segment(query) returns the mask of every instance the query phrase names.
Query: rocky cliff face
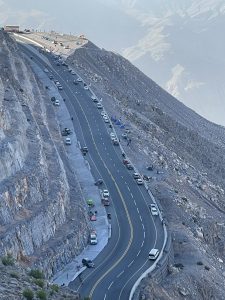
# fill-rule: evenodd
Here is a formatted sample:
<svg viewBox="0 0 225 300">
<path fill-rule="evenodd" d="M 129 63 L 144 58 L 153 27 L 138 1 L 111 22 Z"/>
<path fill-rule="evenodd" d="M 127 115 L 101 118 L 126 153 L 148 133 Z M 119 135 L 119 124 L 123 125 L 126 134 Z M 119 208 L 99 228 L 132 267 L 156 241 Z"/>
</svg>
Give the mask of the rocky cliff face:
<svg viewBox="0 0 225 300">
<path fill-rule="evenodd" d="M 81 192 L 76 179 L 69 167 L 64 163 L 66 155 L 54 111 L 48 100 L 43 87 L 38 81 L 25 61 L 16 44 L 7 34 L 0 32 L 0 66 L 1 70 L 0 77 L 0 257 L 10 253 L 17 260 L 30 265 L 41 266 L 47 275 L 51 275 L 64 264 L 70 261 L 86 244 L 88 235 L 88 229 Z"/>
<path fill-rule="evenodd" d="M 122 145 L 127 155 L 140 171 L 148 179 L 147 183 L 155 196 L 160 202 L 164 217 L 172 233 L 175 258 L 175 265 L 171 266 L 168 277 L 162 284 L 158 285 L 150 279 L 146 279 L 143 283 L 140 299 L 224 299 L 225 255 L 224 221 L 225 213 L 224 179 L 225 175 L 225 128 L 209 122 L 186 107 L 166 92 L 122 57 L 111 52 L 102 50 L 89 42 L 67 59 L 90 85 L 97 95 L 103 98 L 103 104 L 109 114 L 118 119 L 129 129 L 128 138 L 132 140 L 129 144 L 122 137 L 123 130 L 114 123 Z M 150 171 L 145 168 L 149 166 L 153 167 Z"/>
</svg>

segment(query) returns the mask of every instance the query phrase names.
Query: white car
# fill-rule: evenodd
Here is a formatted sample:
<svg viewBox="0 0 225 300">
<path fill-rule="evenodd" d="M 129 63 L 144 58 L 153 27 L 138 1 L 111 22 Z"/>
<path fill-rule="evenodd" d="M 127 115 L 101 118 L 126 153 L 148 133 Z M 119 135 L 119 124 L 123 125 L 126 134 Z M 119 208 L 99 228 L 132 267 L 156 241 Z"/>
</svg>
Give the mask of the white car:
<svg viewBox="0 0 225 300">
<path fill-rule="evenodd" d="M 104 189 L 102 193 L 102 195 L 104 198 L 108 198 L 109 196 L 109 191 L 106 189 Z"/>
<path fill-rule="evenodd" d="M 135 179 L 139 179 L 141 177 L 139 173 L 133 173 L 133 178 Z"/>
<path fill-rule="evenodd" d="M 65 139 L 65 144 L 67 145 L 71 145 L 71 139 L 69 137 Z"/>
<path fill-rule="evenodd" d="M 109 123 L 109 119 L 107 117 L 105 118 L 104 119 L 105 123 Z"/>
<path fill-rule="evenodd" d="M 103 107 L 101 103 L 97 103 L 97 107 L 98 109 L 102 109 Z"/>
<path fill-rule="evenodd" d="M 78 82 L 82 82 L 82 79 L 78 77 L 77 80 Z"/>
<path fill-rule="evenodd" d="M 60 104 L 59 100 L 55 100 L 54 104 L 55 106 L 59 106 Z"/>
<path fill-rule="evenodd" d="M 76 75 L 75 71 L 71 71 L 72 76 L 73 75 Z"/>
<path fill-rule="evenodd" d="M 84 87 L 85 90 L 88 90 L 89 88 L 86 84 Z"/>
<path fill-rule="evenodd" d="M 111 140 L 114 140 L 116 137 L 115 133 L 111 132 L 110 134 Z"/>
<path fill-rule="evenodd" d="M 46 73 L 48 73 L 49 72 L 47 68 L 45 68 L 44 71 Z"/>
<path fill-rule="evenodd" d="M 57 85 L 58 89 L 59 90 L 63 90 L 63 87 L 61 85 Z"/>
<path fill-rule="evenodd" d="M 141 178 L 137 178 L 139 179 L 136 179 L 136 181 L 138 185 L 142 185 L 143 184 L 143 180 Z"/>
<path fill-rule="evenodd" d="M 152 260 L 156 260 L 156 259 L 159 255 L 159 250 L 154 248 L 149 252 L 149 259 Z"/>
<path fill-rule="evenodd" d="M 155 204 L 151 204 L 150 206 L 151 214 L 154 216 L 158 216 L 159 213 L 157 208 Z"/>
<path fill-rule="evenodd" d="M 98 243 L 97 236 L 96 232 L 94 231 L 93 230 L 90 234 L 90 244 L 92 245 L 96 245 Z"/>
<path fill-rule="evenodd" d="M 107 113 L 103 110 L 102 112 L 101 110 L 101 116 L 107 115 L 105 114 Z"/>
</svg>

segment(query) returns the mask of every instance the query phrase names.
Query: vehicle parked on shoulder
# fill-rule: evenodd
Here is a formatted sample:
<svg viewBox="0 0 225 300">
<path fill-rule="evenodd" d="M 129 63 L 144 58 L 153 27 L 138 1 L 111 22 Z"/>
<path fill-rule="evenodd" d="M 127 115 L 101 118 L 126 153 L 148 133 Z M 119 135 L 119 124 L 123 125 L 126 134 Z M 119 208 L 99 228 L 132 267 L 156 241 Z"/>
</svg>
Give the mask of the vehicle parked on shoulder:
<svg viewBox="0 0 225 300">
<path fill-rule="evenodd" d="M 77 79 L 78 82 L 82 82 L 82 80 L 79 76 Z"/>
<path fill-rule="evenodd" d="M 108 198 L 109 196 L 109 191 L 106 189 L 104 189 L 102 193 L 102 195 L 104 198 Z"/>
<path fill-rule="evenodd" d="M 97 103 L 97 107 L 98 109 L 102 109 L 103 107 L 104 106 L 100 103 Z"/>
<path fill-rule="evenodd" d="M 133 173 L 133 177 L 134 179 L 138 179 L 141 178 L 140 174 L 138 173 Z"/>
<path fill-rule="evenodd" d="M 60 85 L 56 86 L 58 87 L 58 90 L 63 90 L 63 87 Z"/>
<path fill-rule="evenodd" d="M 71 145 L 71 139 L 69 137 L 65 139 L 65 144 L 67 145 Z"/>
<path fill-rule="evenodd" d="M 137 184 L 139 185 L 143 185 L 143 180 L 141 178 L 137 178 L 139 179 L 136 179 Z"/>
<path fill-rule="evenodd" d="M 97 234 L 96 231 L 92 230 L 94 231 L 91 231 L 90 236 L 90 244 L 92 245 L 96 245 L 98 242 L 97 238 Z"/>
<path fill-rule="evenodd" d="M 53 104 L 56 106 L 59 106 L 60 104 L 59 100 L 55 100 Z"/>
<path fill-rule="evenodd" d="M 91 260 L 87 258 L 83 258 L 82 260 L 82 264 L 88 268 L 94 268 L 95 266 L 95 265 L 92 260 Z"/>
<path fill-rule="evenodd" d="M 72 75 L 76 75 L 75 71 L 72 70 L 71 73 Z"/>
<path fill-rule="evenodd" d="M 95 183 L 96 186 L 98 186 L 102 184 L 103 182 L 103 180 L 102 179 L 98 179 Z"/>
<path fill-rule="evenodd" d="M 128 163 L 129 164 L 126 164 L 127 169 L 129 170 L 133 170 L 134 168 L 132 164 Z"/>
<path fill-rule="evenodd" d="M 119 144 L 119 140 L 116 138 L 115 138 L 111 141 L 113 141 L 113 145 L 114 145 L 118 146 Z"/>
<path fill-rule="evenodd" d="M 66 136 L 72 133 L 72 130 L 68 128 L 64 128 L 62 131 L 62 135 L 65 136 Z"/>
</svg>

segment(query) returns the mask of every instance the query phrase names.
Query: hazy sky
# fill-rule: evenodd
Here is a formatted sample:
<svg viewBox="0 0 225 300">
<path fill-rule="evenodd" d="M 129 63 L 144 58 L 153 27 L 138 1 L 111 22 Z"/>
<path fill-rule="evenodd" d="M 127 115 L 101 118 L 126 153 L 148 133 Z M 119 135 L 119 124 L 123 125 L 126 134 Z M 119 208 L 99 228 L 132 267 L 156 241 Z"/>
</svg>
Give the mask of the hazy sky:
<svg viewBox="0 0 225 300">
<path fill-rule="evenodd" d="M 224 38 L 225 20 L 225 0 L 63 0 L 32 0 L 0 0 L 0 26 L 7 24 L 11 25 L 18 24 L 23 28 L 32 28 L 40 30 L 54 30 L 62 33 L 83 34 L 100 47 L 118 52 L 127 58 L 155 81 L 185 104 L 210 120 L 225 126 L 225 81 L 223 82 L 225 75 L 225 42 Z"/>
</svg>

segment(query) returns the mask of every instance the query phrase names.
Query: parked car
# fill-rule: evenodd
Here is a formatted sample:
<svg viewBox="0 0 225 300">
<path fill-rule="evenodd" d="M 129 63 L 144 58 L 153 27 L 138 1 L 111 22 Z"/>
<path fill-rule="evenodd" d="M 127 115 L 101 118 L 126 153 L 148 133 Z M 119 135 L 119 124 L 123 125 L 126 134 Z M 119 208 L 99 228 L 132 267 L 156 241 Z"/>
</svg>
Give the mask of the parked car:
<svg viewBox="0 0 225 300">
<path fill-rule="evenodd" d="M 78 82 L 75 80 L 72 82 L 76 85 L 78 85 Z"/>
<path fill-rule="evenodd" d="M 139 173 L 133 173 L 133 178 L 135 179 L 139 179 L 141 177 Z"/>
<path fill-rule="evenodd" d="M 156 259 L 159 255 L 159 250 L 154 248 L 149 252 L 149 259 L 152 260 L 156 260 Z"/>
<path fill-rule="evenodd" d="M 58 90 L 63 90 L 63 87 L 60 85 L 56 86 L 58 87 Z"/>
<path fill-rule="evenodd" d="M 129 160 L 125 159 L 123 159 L 123 164 L 125 165 L 130 164 Z"/>
<path fill-rule="evenodd" d="M 59 106 L 60 104 L 59 100 L 56 100 L 52 103 L 56 106 Z"/>
<path fill-rule="evenodd" d="M 111 141 L 113 141 L 113 145 L 119 145 L 119 142 L 117 138 L 115 138 Z"/>
<path fill-rule="evenodd" d="M 109 191 L 106 189 L 104 189 L 102 193 L 102 195 L 104 198 L 108 198 L 109 196 Z"/>
<path fill-rule="evenodd" d="M 85 258 L 83 259 L 82 260 L 82 264 L 88 268 L 94 268 L 95 266 L 92 260 L 88 259 L 89 258 Z"/>
<path fill-rule="evenodd" d="M 65 144 L 67 145 L 71 145 L 71 139 L 69 137 L 65 139 Z"/>
<path fill-rule="evenodd" d="M 116 138 L 116 136 L 114 132 L 112 132 L 111 131 L 110 136 L 112 140 Z"/>
<path fill-rule="evenodd" d="M 109 198 L 102 198 L 101 200 L 103 205 L 105 206 L 109 206 L 110 204 Z"/>
<path fill-rule="evenodd" d="M 96 245 L 98 242 L 97 238 L 97 234 L 96 231 L 91 231 L 90 236 L 90 244 L 92 245 Z"/>
<path fill-rule="evenodd" d="M 62 132 L 62 135 L 65 136 L 66 136 L 72 133 L 71 129 L 67 128 L 64 128 Z"/>
<path fill-rule="evenodd" d="M 151 215 L 152 214 L 154 216 L 158 216 L 159 212 L 158 213 L 158 209 L 155 204 L 150 204 Z"/>
<path fill-rule="evenodd" d="M 139 185 L 143 185 L 143 180 L 141 178 L 137 178 L 139 179 L 136 179 L 137 184 Z"/>
<path fill-rule="evenodd" d="M 98 109 L 102 109 L 103 107 L 104 106 L 100 103 L 97 103 L 97 107 Z"/>
<path fill-rule="evenodd" d="M 127 164 L 126 165 L 127 169 L 129 170 L 133 170 L 135 168 L 129 163 Z"/>
<path fill-rule="evenodd" d="M 77 79 L 78 82 L 82 82 L 82 80 L 79 76 Z"/>
<path fill-rule="evenodd" d="M 53 78 L 53 75 L 49 75 L 49 79 L 52 80 L 53 80 L 54 76 Z"/>
<path fill-rule="evenodd" d="M 81 148 L 81 152 L 84 154 L 86 154 L 88 152 L 88 148 L 85 146 Z"/>
<path fill-rule="evenodd" d="M 103 182 L 103 180 L 102 179 L 98 179 L 95 183 L 96 186 L 98 186 L 102 184 Z"/>
</svg>

